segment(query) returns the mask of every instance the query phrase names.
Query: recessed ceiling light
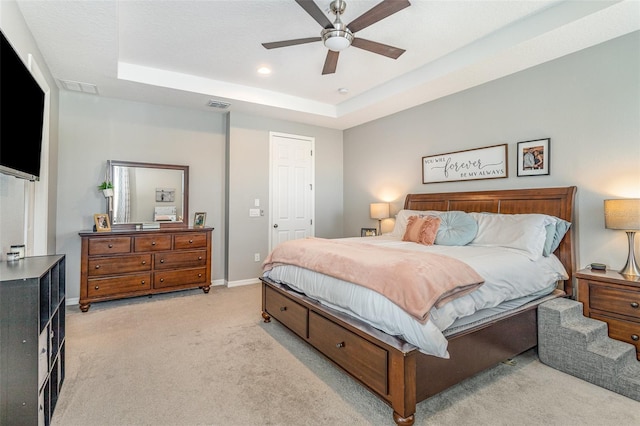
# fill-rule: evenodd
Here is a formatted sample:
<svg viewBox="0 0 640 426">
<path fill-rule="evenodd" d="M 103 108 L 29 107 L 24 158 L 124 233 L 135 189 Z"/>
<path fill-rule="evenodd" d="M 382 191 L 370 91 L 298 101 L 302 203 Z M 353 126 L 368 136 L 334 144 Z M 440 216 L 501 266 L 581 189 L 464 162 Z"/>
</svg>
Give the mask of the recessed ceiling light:
<svg viewBox="0 0 640 426">
<path fill-rule="evenodd" d="M 263 67 L 258 68 L 257 72 L 260 74 L 266 75 L 271 73 L 271 69 L 263 66 Z"/>
<path fill-rule="evenodd" d="M 339 93 L 344 95 L 348 93 L 349 91 L 349 89 L 345 88 L 339 88 L 338 91 Z"/>
</svg>

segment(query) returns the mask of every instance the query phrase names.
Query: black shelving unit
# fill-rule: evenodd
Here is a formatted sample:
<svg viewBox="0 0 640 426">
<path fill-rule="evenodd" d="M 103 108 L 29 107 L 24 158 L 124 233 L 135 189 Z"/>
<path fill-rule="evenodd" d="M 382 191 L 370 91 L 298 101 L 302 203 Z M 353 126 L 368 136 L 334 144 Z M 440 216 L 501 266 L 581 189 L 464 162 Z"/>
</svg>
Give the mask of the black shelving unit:
<svg viewBox="0 0 640 426">
<path fill-rule="evenodd" d="M 27 257 L 16 261 L 0 263 L 0 426 L 39 425 L 49 426 L 64 379 L 65 363 L 65 255 Z"/>
</svg>

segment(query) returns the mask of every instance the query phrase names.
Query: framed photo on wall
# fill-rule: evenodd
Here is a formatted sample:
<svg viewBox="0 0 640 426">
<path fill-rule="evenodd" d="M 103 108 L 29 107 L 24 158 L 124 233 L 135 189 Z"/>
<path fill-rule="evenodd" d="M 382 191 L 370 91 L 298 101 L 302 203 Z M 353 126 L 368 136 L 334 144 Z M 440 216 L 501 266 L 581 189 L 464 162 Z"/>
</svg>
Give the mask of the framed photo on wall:
<svg viewBox="0 0 640 426">
<path fill-rule="evenodd" d="M 111 231 L 111 227 L 109 218 L 108 214 L 104 214 L 100 213 L 101 214 L 94 214 L 94 218 L 95 226 L 97 232 L 104 232 Z"/>
<path fill-rule="evenodd" d="M 550 175 L 550 138 L 536 140 L 517 142 L 517 176 L 527 176 Z"/>
<path fill-rule="evenodd" d="M 206 221 L 206 212 L 196 212 L 194 216 L 194 228 L 204 228 Z"/>
</svg>

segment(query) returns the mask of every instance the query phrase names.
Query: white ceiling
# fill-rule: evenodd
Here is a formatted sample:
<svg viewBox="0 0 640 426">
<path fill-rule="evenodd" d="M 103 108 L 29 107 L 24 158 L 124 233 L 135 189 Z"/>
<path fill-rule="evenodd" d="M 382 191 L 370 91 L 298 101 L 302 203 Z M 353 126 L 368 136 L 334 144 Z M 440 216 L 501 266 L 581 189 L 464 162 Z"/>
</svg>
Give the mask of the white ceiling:
<svg viewBox="0 0 640 426">
<path fill-rule="evenodd" d="M 529 1 L 451 1 L 412 0 L 410 6 L 358 32 L 356 36 L 407 50 L 396 60 L 353 47 L 340 52 L 336 74 L 320 75 L 327 49 L 319 42 L 267 50 L 260 43 L 319 36 L 322 27 L 293 0 L 265 0 L 135 1 L 129 0 L 59 1 L 18 0 L 18 4 L 51 72 L 61 88 L 60 79 L 95 84 L 100 96 L 221 112 L 206 106 L 210 98 L 230 102 L 229 110 L 341 129 L 345 129 L 484 83 L 640 29 L 640 1 L 551 0 Z M 349 0 L 342 20 L 347 24 L 380 1 Z M 315 0 L 332 22 L 335 18 L 329 11 L 330 0 Z M 270 75 L 258 75 L 257 68 L 267 65 L 273 70 Z M 338 88 L 348 88 L 348 94 L 339 94 Z"/>
</svg>

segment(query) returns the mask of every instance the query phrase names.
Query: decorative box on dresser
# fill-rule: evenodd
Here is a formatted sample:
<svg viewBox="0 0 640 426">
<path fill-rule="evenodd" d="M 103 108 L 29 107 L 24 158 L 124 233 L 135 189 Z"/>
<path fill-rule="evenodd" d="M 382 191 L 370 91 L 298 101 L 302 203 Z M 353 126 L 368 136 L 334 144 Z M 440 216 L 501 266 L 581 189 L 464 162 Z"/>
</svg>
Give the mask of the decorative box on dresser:
<svg viewBox="0 0 640 426">
<path fill-rule="evenodd" d="M 0 425 L 30 425 L 49 426 L 64 379 L 65 367 L 65 255 L 50 255 L 29 257 L 0 264 Z"/>
<path fill-rule="evenodd" d="M 583 269 L 576 274 L 578 286 L 578 301 L 582 303 L 584 316 L 606 322 L 608 326 L 608 331 L 611 338 L 629 343 L 635 346 L 638 360 L 640 360 L 640 276 L 633 276 L 623 275 L 611 270 L 603 271 Z"/>
<path fill-rule="evenodd" d="M 96 302 L 161 293 L 192 288 L 202 288 L 204 293 L 208 293 L 211 285 L 211 237 L 213 228 L 188 228 L 163 228 L 151 230 L 117 230 L 109 232 L 79 232 L 82 240 L 81 256 L 80 309 L 84 312 L 88 311 L 92 302 Z"/>
</svg>

